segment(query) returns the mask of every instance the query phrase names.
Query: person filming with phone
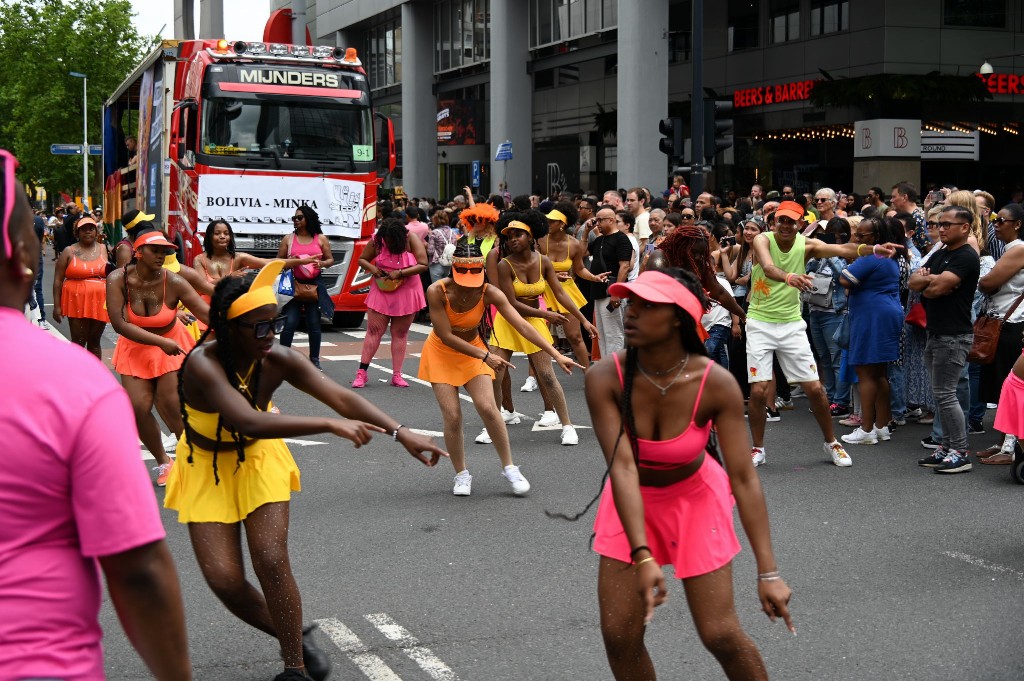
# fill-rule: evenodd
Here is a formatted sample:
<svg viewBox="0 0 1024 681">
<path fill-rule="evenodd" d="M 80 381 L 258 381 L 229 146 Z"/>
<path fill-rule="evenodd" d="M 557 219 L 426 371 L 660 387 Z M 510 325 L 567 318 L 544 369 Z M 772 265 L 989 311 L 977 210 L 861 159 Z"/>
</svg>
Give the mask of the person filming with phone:
<svg viewBox="0 0 1024 681">
<path fill-rule="evenodd" d="M 595 318 L 602 356 L 612 354 L 624 348 L 624 337 L 621 299 L 608 293 L 608 284 L 627 281 L 634 249 L 626 234 L 618 230 L 615 211 L 612 207 L 602 206 L 596 214 L 597 225 L 600 235 L 589 245 L 592 259 L 588 270 L 593 274 L 614 273 L 614 281 L 610 274 L 606 282 L 591 282 L 591 291 L 594 301 Z"/>
</svg>

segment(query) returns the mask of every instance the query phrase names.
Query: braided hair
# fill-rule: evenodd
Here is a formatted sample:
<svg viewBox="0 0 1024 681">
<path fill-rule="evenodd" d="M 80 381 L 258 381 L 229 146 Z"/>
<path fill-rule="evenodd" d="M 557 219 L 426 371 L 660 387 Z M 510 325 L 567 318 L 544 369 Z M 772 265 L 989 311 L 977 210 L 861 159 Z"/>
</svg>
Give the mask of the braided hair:
<svg viewBox="0 0 1024 681">
<path fill-rule="evenodd" d="M 681 225 L 662 241 L 659 246 L 669 266 L 688 270 L 696 275 L 699 280 L 703 280 L 708 272 L 714 274 L 714 267 L 711 256 L 708 240 L 708 234 L 702 227 L 695 225 Z"/>
<path fill-rule="evenodd" d="M 245 396 L 254 409 L 258 409 L 256 402 L 263 362 L 256 361 L 252 379 L 247 392 L 240 389 L 240 380 L 235 362 L 237 351 L 230 342 L 231 332 L 227 315 L 232 303 L 248 291 L 256 277 L 256 272 L 240 277 L 225 277 L 216 283 L 210 306 L 210 325 L 199 338 L 196 345 L 186 356 L 179 370 L 177 387 L 180 407 L 189 451 L 187 462 L 193 464 L 193 445 L 189 435 L 191 431 L 187 413 L 184 386 L 186 366 L 192 354 L 212 333 L 217 337 L 216 356 L 231 386 Z M 218 457 L 224 423 L 223 416 L 218 414 L 212 464 L 215 484 L 219 484 Z M 245 460 L 246 443 L 244 437 L 240 437 L 234 427 L 228 426 L 228 430 L 234 440 L 237 457 L 236 470 Z"/>
<path fill-rule="evenodd" d="M 408 230 L 404 222 L 400 219 L 392 217 L 382 221 L 373 238 L 373 243 L 379 255 L 385 246 L 389 252 L 395 255 L 403 254 L 408 248 Z"/>
<path fill-rule="evenodd" d="M 638 367 L 638 349 L 627 345 L 625 363 L 622 376 L 622 391 L 619 403 L 621 419 L 618 435 L 612 449 L 612 454 L 597 493 L 585 507 L 578 513 L 571 515 L 544 510 L 549 518 L 559 518 L 575 522 L 581 518 L 601 496 L 605 482 L 608 478 L 620 440 L 625 433 L 628 440 L 635 464 L 639 465 L 639 450 L 633 405 L 633 390 Z M 679 336 L 681 345 L 687 353 L 707 357 L 708 353 L 697 331 L 699 320 L 695 320 L 681 308 L 676 307 L 676 315 L 679 321 Z M 660 270 L 681 283 L 706 307 L 708 303 L 701 284 L 695 275 L 689 271 L 679 268 L 668 268 Z M 717 445 L 710 440 L 705 450 L 717 457 L 717 453 L 711 450 Z"/>
</svg>

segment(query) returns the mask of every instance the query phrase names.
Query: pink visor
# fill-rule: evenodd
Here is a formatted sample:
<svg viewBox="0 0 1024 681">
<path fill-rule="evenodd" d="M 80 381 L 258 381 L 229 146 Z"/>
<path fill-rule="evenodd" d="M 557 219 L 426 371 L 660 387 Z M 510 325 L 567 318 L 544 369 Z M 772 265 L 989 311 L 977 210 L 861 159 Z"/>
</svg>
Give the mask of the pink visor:
<svg viewBox="0 0 1024 681">
<path fill-rule="evenodd" d="M 704 313 L 703 307 L 697 297 L 679 281 L 663 272 L 653 271 L 644 271 L 634 281 L 626 283 L 614 283 L 608 287 L 608 293 L 612 296 L 623 298 L 633 294 L 647 301 L 655 303 L 674 304 L 681 308 L 699 325 Z"/>
</svg>

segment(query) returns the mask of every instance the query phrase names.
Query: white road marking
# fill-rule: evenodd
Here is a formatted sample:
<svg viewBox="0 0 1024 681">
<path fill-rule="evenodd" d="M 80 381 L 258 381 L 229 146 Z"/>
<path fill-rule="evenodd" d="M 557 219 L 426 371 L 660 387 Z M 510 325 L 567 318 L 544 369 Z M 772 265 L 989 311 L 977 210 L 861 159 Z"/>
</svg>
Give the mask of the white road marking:
<svg viewBox="0 0 1024 681">
<path fill-rule="evenodd" d="M 532 428 L 532 432 L 545 431 L 559 431 L 562 429 L 562 425 L 560 424 L 552 426 L 540 426 L 538 421 L 535 421 Z M 573 424 L 574 429 L 589 429 L 592 427 L 577 424 Z"/>
<path fill-rule="evenodd" d="M 352 330 L 348 331 L 341 332 L 350 336 L 361 339 L 365 339 L 366 331 L 362 330 Z"/>
<path fill-rule="evenodd" d="M 433 679 L 440 681 L 458 681 L 457 675 L 426 647 L 420 645 L 419 641 L 409 632 L 399 625 L 385 613 L 365 615 L 367 619 L 390 640 L 398 643 L 401 650 L 416 663 Z"/>
<path fill-rule="evenodd" d="M 309 341 L 293 341 L 292 347 L 306 347 L 308 348 L 310 344 Z M 321 347 L 336 347 L 336 344 L 330 342 L 322 341 L 321 343 Z"/>
<path fill-rule="evenodd" d="M 345 355 L 335 356 L 325 355 L 321 356 L 321 360 L 338 361 L 361 361 L 361 355 Z"/>
<path fill-rule="evenodd" d="M 289 439 L 283 439 L 284 443 L 295 444 L 303 447 L 307 446 L 318 445 L 323 445 L 328 443 L 318 441 L 314 441 L 299 439 Z"/>
<path fill-rule="evenodd" d="M 410 330 L 421 334 L 428 335 L 432 332 L 432 327 L 422 324 L 414 323 L 410 325 Z"/>
<path fill-rule="evenodd" d="M 400 677 L 378 656 L 369 652 L 356 634 L 338 620 L 334 618 L 314 620 L 323 631 L 371 681 L 401 681 Z"/>
<path fill-rule="evenodd" d="M 409 381 L 425 386 L 432 389 L 431 384 L 428 382 L 411 375 L 403 373 L 402 377 Z M 370 367 L 392 374 L 393 374 L 392 369 L 384 366 L 373 363 L 370 363 Z M 473 402 L 471 397 L 460 392 L 458 394 L 460 399 L 471 403 Z"/>
<path fill-rule="evenodd" d="M 440 431 L 424 430 L 426 429 L 408 428 L 411 432 L 422 435 L 428 437 L 434 437 L 436 438 L 443 437 L 444 433 Z"/>
<path fill-rule="evenodd" d="M 1016 577 L 1019 580 L 1024 581 L 1024 573 L 1006 566 L 990 563 L 983 559 L 965 553 L 952 551 L 943 551 L 942 555 L 965 562 L 976 567 L 998 573 L 1005 574 Z"/>
</svg>

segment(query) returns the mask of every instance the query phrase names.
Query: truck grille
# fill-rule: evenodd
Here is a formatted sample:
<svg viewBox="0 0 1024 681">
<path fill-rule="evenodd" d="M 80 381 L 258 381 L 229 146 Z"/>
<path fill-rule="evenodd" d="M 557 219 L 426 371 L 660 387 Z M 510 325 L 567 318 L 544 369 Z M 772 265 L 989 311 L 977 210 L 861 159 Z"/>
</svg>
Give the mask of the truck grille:
<svg viewBox="0 0 1024 681">
<path fill-rule="evenodd" d="M 328 290 L 332 295 L 340 292 L 340 287 L 349 264 L 349 259 L 352 253 L 352 241 L 329 236 L 332 253 L 335 260 L 335 264 L 322 272 L 323 280 Z M 236 249 L 266 259 L 276 258 L 283 238 L 281 235 L 268 235 L 264 234 L 246 235 L 235 234 Z"/>
</svg>

